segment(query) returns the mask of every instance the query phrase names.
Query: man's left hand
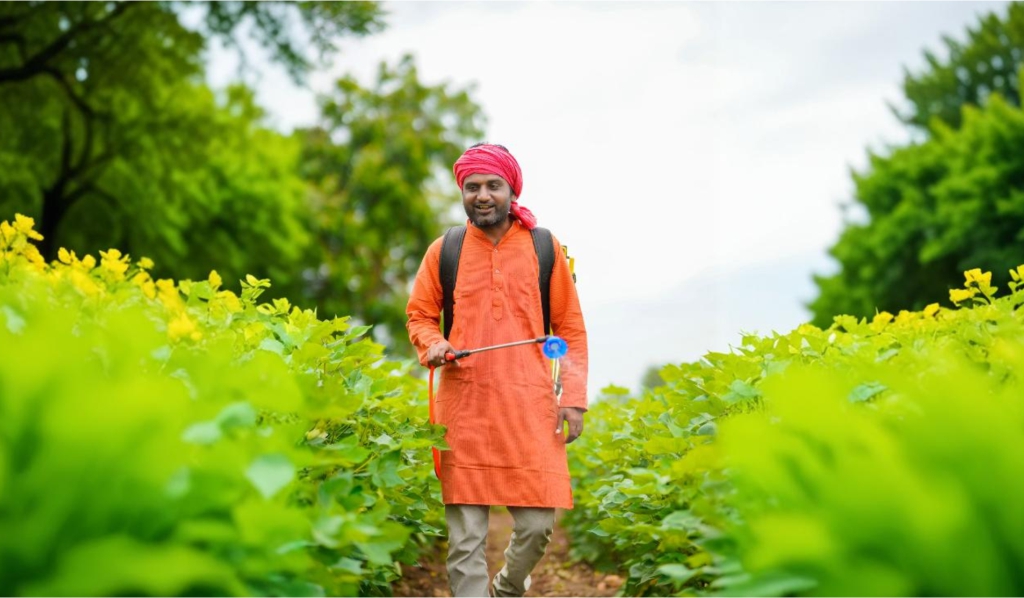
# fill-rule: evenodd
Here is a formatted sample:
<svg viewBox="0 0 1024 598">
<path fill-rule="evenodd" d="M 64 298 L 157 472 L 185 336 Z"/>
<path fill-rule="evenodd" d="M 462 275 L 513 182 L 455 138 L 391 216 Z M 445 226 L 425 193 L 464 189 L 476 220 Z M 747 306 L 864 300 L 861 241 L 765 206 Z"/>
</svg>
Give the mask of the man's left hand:
<svg viewBox="0 0 1024 598">
<path fill-rule="evenodd" d="M 559 410 L 557 424 L 555 432 L 557 434 L 562 433 L 564 423 L 568 423 L 569 431 L 565 439 L 566 444 L 571 443 L 581 435 L 583 431 L 583 410 L 573 407 L 561 407 Z"/>
</svg>

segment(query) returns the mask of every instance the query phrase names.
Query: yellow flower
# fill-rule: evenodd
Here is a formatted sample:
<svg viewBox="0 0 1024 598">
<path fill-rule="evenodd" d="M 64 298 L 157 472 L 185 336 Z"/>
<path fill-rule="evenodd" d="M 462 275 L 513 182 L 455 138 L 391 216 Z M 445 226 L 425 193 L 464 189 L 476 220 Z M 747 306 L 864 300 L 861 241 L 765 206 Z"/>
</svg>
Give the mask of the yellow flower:
<svg viewBox="0 0 1024 598">
<path fill-rule="evenodd" d="M 250 287 L 269 288 L 271 284 L 269 279 L 259 279 L 254 276 L 250 274 L 246 274 L 246 281 Z"/>
<path fill-rule="evenodd" d="M 6 248 L 11 246 L 15 238 L 16 232 L 13 226 L 7 221 L 2 221 L 0 224 L 0 248 Z"/>
<path fill-rule="evenodd" d="M 182 304 L 180 296 L 174 284 L 174 281 L 170 279 L 159 279 L 155 284 L 158 292 L 159 298 L 165 305 L 170 308 L 179 306 Z"/>
<path fill-rule="evenodd" d="M 976 282 L 983 286 L 989 286 L 991 283 L 991 272 L 982 272 L 980 268 L 976 268 L 964 272 L 965 278 L 968 285 L 972 282 Z"/>
<path fill-rule="evenodd" d="M 914 313 L 907 310 L 901 310 L 896 317 L 895 320 L 897 324 L 901 324 L 909 321 L 914 319 L 915 315 Z"/>
<path fill-rule="evenodd" d="M 215 269 L 210 272 L 208 280 L 211 286 L 214 290 L 218 289 L 222 284 L 222 279 Z"/>
<path fill-rule="evenodd" d="M 149 274 L 143 271 L 138 273 L 133 277 L 131 282 L 140 287 L 145 296 L 150 299 L 154 299 L 156 295 L 156 288 Z"/>
<path fill-rule="evenodd" d="M 926 317 L 930 317 L 935 315 L 939 312 L 940 308 L 939 303 L 931 303 L 924 308 L 923 312 Z"/>
<path fill-rule="evenodd" d="M 147 270 L 152 269 L 155 265 L 151 259 L 147 257 L 142 257 L 137 264 L 139 268 Z"/>
<path fill-rule="evenodd" d="M 92 270 L 96 265 L 96 260 L 91 254 L 87 254 L 84 258 L 81 259 L 80 263 L 86 271 Z"/>
<path fill-rule="evenodd" d="M 884 325 L 888 323 L 893 320 L 894 316 L 890 313 L 886 311 L 881 312 L 876 314 L 873 319 L 872 324 L 879 325 Z"/>
<path fill-rule="evenodd" d="M 238 297 L 231 291 L 226 290 L 218 292 L 215 296 L 220 302 L 229 312 L 236 313 L 242 311 L 243 307 Z"/>
<path fill-rule="evenodd" d="M 46 263 L 45 260 L 34 245 L 27 245 L 23 252 L 25 257 L 31 265 L 35 266 L 36 270 L 41 271 L 45 270 Z"/>
<path fill-rule="evenodd" d="M 974 289 L 950 289 L 949 294 L 950 300 L 955 304 L 959 304 L 960 302 L 965 301 L 975 296 L 978 292 Z"/>
<path fill-rule="evenodd" d="M 79 292 L 86 296 L 96 296 L 100 294 L 100 288 L 93 279 L 81 270 L 70 270 L 70 279 L 72 283 Z"/>
<path fill-rule="evenodd" d="M 105 271 L 110 273 L 115 280 L 123 280 L 125 274 L 129 267 L 129 260 L 128 256 L 123 256 L 119 250 L 115 249 L 111 249 L 106 252 L 100 251 L 101 258 L 101 268 Z"/>
<path fill-rule="evenodd" d="M 74 259 L 74 254 L 66 249 L 62 247 L 58 251 L 58 260 L 65 264 L 71 264 Z"/>
<path fill-rule="evenodd" d="M 14 228 L 19 232 L 31 239 L 42 240 L 43 236 L 34 230 L 35 223 L 33 218 L 27 217 L 20 214 L 16 214 Z"/>
<path fill-rule="evenodd" d="M 196 325 L 188 316 L 185 312 L 182 312 L 168 323 L 168 336 L 173 342 L 187 337 L 193 340 L 199 340 L 202 336 L 200 332 L 196 329 Z"/>
</svg>

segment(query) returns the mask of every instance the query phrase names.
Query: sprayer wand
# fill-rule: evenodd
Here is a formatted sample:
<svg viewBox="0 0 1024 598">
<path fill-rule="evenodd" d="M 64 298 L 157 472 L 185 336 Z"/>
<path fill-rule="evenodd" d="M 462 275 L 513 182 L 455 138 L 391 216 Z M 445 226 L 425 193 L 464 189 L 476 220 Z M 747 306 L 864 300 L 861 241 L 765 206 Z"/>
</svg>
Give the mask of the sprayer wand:
<svg viewBox="0 0 1024 598">
<path fill-rule="evenodd" d="M 542 337 L 520 341 L 455 352 L 447 352 L 444 358 L 448 361 L 452 361 L 463 358 L 475 353 L 517 346 L 539 343 L 544 343 L 543 351 L 546 357 L 553 359 L 557 359 L 565 355 L 567 351 L 567 345 L 564 340 L 556 336 L 548 335 Z"/>
</svg>

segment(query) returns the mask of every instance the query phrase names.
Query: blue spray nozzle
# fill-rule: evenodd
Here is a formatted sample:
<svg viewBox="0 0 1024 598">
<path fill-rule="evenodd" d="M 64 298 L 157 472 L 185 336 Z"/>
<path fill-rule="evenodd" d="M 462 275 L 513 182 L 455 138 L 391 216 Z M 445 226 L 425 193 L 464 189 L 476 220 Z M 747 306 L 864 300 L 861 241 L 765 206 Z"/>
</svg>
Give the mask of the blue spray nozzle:
<svg viewBox="0 0 1024 598">
<path fill-rule="evenodd" d="M 543 345 L 543 352 L 546 357 L 552 359 L 557 359 L 566 355 L 568 349 L 567 344 L 562 338 L 555 336 L 549 336 Z"/>
</svg>

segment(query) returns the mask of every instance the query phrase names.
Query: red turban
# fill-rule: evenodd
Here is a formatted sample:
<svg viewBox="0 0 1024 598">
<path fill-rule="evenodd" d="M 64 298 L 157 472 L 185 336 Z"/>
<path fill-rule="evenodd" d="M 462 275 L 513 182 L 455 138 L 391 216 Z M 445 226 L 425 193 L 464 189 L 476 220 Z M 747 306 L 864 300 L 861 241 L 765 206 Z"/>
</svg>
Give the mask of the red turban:
<svg viewBox="0 0 1024 598">
<path fill-rule="evenodd" d="M 468 149 L 454 164 L 453 171 L 460 189 L 465 179 L 472 174 L 494 174 L 503 178 L 509 184 L 517 199 L 521 195 L 522 187 L 522 171 L 516 159 L 505 149 L 497 145 L 485 144 Z M 536 217 L 526 208 L 519 205 L 517 201 L 513 201 L 510 210 L 512 217 L 519 220 L 525 228 L 531 230 L 537 226 Z"/>
</svg>

